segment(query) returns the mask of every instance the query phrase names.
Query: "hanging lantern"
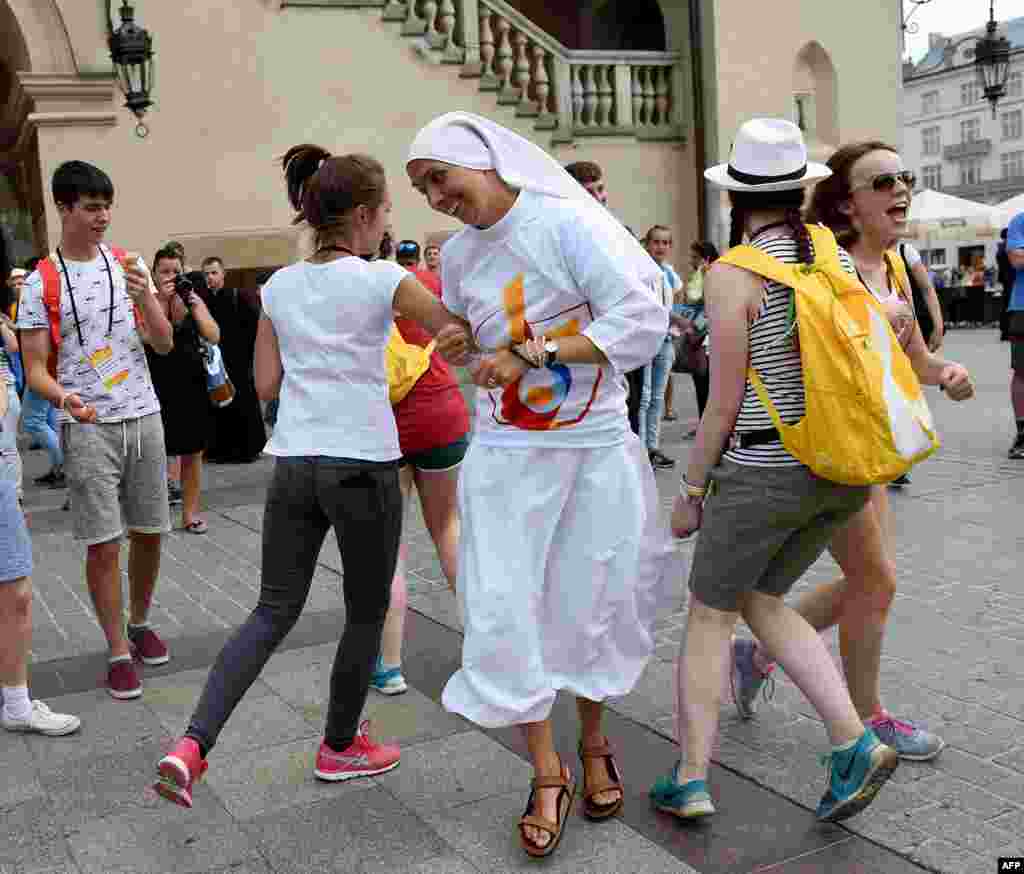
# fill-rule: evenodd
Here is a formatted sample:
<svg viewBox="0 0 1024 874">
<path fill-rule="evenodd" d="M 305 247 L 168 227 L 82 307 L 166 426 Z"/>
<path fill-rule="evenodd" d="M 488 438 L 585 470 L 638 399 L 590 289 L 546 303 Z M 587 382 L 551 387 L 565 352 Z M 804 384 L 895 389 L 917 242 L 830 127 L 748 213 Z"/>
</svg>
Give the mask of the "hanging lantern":
<svg viewBox="0 0 1024 874">
<path fill-rule="evenodd" d="M 996 115 L 996 107 L 999 100 L 1006 96 L 1006 84 L 1008 79 L 1010 62 L 1010 45 L 1006 37 L 996 35 L 997 25 L 994 15 L 994 0 L 990 5 L 990 19 L 986 28 L 986 35 L 978 41 L 975 54 L 975 66 L 978 78 L 985 97 L 991 104 L 993 119 Z"/>
<path fill-rule="evenodd" d="M 142 120 L 147 110 L 153 103 L 150 97 L 153 81 L 153 64 L 152 37 L 146 30 L 135 23 L 134 7 L 125 0 L 120 10 L 121 26 L 115 30 L 110 15 L 111 0 L 107 0 L 109 33 L 108 42 L 111 58 L 118 76 L 120 86 L 126 98 L 125 106 L 138 118 L 136 133 L 141 137 L 148 135 L 148 128 Z"/>
</svg>

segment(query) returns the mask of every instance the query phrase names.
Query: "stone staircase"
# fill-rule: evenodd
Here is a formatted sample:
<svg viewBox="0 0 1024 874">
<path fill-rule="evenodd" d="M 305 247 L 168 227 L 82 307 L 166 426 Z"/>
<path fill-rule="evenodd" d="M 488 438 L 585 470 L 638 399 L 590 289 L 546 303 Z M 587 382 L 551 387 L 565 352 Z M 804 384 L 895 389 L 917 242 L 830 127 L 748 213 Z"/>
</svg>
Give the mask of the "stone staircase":
<svg viewBox="0 0 1024 874">
<path fill-rule="evenodd" d="M 569 50 L 504 0 L 281 0 L 280 7 L 379 8 L 384 21 L 393 22 L 402 37 L 414 39 L 417 52 L 424 62 L 449 66 L 460 78 L 477 80 L 480 92 L 494 92 L 497 103 L 520 118 L 531 119 L 536 131 L 550 132 L 553 144 L 570 143 L 581 136 L 624 137 L 647 141 L 685 141 L 687 112 L 683 63 L 679 52 Z"/>
</svg>

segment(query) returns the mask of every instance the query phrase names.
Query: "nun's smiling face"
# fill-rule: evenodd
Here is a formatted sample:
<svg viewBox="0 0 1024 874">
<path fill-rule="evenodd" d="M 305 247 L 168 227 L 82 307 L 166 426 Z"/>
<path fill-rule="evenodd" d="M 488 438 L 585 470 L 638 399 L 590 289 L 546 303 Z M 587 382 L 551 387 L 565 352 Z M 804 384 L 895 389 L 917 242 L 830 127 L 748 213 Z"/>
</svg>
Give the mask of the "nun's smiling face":
<svg viewBox="0 0 1024 874">
<path fill-rule="evenodd" d="M 417 159 L 408 164 L 407 171 L 413 187 L 425 195 L 431 208 L 440 213 L 456 218 L 462 223 L 479 227 L 489 227 L 501 219 L 515 201 L 515 193 L 502 182 L 493 170 L 472 170 L 433 160 Z"/>
</svg>

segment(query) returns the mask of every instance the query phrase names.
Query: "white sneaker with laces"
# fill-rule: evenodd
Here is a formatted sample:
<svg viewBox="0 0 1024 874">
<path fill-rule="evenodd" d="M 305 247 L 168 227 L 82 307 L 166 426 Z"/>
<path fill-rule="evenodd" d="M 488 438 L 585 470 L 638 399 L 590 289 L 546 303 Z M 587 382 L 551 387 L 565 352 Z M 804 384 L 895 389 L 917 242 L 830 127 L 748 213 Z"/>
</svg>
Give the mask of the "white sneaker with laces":
<svg viewBox="0 0 1024 874">
<path fill-rule="evenodd" d="M 79 729 L 81 724 L 80 719 L 74 715 L 54 713 L 43 701 L 32 700 L 32 714 L 26 719 L 11 719 L 5 716 L 0 721 L 6 730 L 14 732 L 22 732 L 42 734 L 48 736 L 61 736 L 73 733 Z"/>
</svg>

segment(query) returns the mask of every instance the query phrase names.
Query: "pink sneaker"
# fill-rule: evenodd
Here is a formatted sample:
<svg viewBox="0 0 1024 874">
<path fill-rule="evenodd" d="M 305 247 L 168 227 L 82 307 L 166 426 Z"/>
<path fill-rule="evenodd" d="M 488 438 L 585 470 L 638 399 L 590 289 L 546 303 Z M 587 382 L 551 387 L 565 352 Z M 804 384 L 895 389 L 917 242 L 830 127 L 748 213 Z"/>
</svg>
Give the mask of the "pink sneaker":
<svg viewBox="0 0 1024 874">
<path fill-rule="evenodd" d="M 116 699 L 123 700 L 138 698 L 142 695 L 142 687 L 134 664 L 129 658 L 109 663 L 108 670 L 107 685 L 109 694 Z"/>
<path fill-rule="evenodd" d="M 170 660 L 168 648 L 159 636 L 148 625 L 140 629 L 129 629 L 128 636 L 136 655 L 144 664 L 152 666 L 165 664 Z"/>
<path fill-rule="evenodd" d="M 351 745 L 343 751 L 337 752 L 327 746 L 326 742 L 322 742 L 318 752 L 314 773 L 317 778 L 327 781 L 341 781 L 360 777 L 371 776 L 389 771 L 398 766 L 400 759 L 400 751 L 397 745 L 376 743 L 369 736 L 369 721 L 363 721 Z"/>
<path fill-rule="evenodd" d="M 188 808 L 192 807 L 192 785 L 201 780 L 208 767 L 206 759 L 202 758 L 197 742 L 191 738 L 184 736 L 158 764 L 159 781 L 153 787 L 163 798 Z"/>
</svg>

